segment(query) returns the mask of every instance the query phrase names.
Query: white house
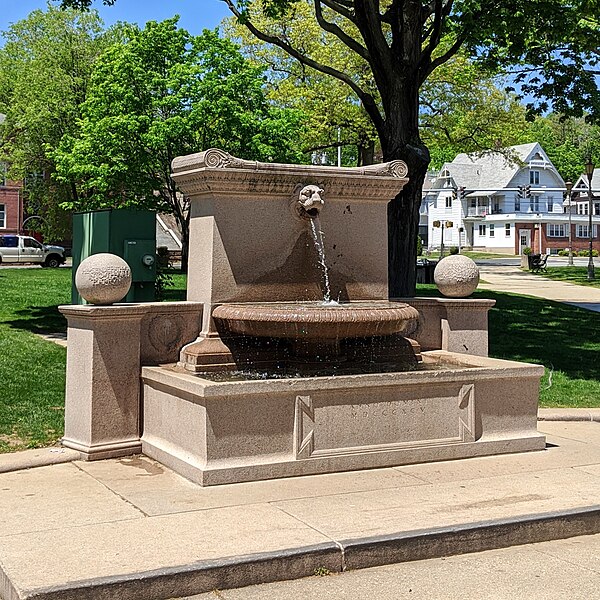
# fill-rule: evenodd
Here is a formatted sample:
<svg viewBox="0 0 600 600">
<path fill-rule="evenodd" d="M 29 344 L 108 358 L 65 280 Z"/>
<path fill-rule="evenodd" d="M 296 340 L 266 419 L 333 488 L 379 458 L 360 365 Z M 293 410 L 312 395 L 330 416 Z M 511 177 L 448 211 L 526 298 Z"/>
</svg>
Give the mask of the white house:
<svg viewBox="0 0 600 600">
<path fill-rule="evenodd" d="M 443 239 L 444 246 L 458 246 L 510 254 L 521 253 L 526 246 L 539 253 L 553 253 L 568 246 L 569 217 L 563 204 L 566 188 L 563 180 L 538 142 L 510 147 L 503 152 L 492 152 L 481 154 L 460 154 L 451 162 L 445 164 L 430 190 L 423 194 L 428 214 L 428 248 L 440 248 Z M 585 225 L 585 215 L 572 213 L 573 248 L 584 247 L 585 238 L 576 235 L 585 233 L 581 226 Z"/>
</svg>

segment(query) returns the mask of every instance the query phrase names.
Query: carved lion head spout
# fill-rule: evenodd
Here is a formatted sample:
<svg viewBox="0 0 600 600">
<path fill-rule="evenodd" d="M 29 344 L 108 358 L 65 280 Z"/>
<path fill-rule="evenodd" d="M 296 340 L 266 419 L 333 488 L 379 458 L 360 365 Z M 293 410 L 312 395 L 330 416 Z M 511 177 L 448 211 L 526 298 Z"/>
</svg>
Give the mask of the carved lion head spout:
<svg viewBox="0 0 600 600">
<path fill-rule="evenodd" d="M 317 185 L 306 185 L 299 191 L 298 206 L 298 212 L 303 217 L 314 218 L 318 217 L 320 211 L 324 205 L 324 201 L 321 195 L 325 191 Z"/>
</svg>

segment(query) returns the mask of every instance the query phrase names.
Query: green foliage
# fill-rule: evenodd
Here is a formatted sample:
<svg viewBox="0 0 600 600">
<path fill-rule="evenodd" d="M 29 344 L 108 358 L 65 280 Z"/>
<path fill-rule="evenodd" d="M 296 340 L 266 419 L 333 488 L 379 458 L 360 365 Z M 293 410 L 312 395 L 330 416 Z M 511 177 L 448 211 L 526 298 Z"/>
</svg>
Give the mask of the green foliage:
<svg viewBox="0 0 600 600">
<path fill-rule="evenodd" d="M 421 236 L 417 236 L 417 256 L 422 256 L 423 252 L 423 244 Z"/>
<path fill-rule="evenodd" d="M 458 247 L 454 246 L 452 246 L 451 248 L 450 246 L 449 254 L 452 255 L 456 255 L 460 252 L 459 251 Z"/>
<path fill-rule="evenodd" d="M 569 180 L 574 183 L 584 171 L 584 166 L 589 155 L 596 164 L 600 164 L 600 126 L 586 123 L 584 118 L 567 118 L 563 115 L 552 114 L 545 117 L 538 117 L 530 126 L 526 137 L 528 142 L 536 141 L 540 143 L 565 181 Z"/>
<path fill-rule="evenodd" d="M 280 48 L 264 43 L 250 33 L 248 29 L 235 18 L 225 19 L 223 26 L 226 35 L 241 46 L 243 53 L 259 67 L 267 69 L 268 78 L 267 89 L 269 98 L 278 105 L 295 109 L 301 112 L 305 126 L 300 141 L 302 150 L 307 154 L 306 159 L 320 162 L 324 159 L 329 165 L 337 162 L 337 147 L 342 146 L 342 165 L 367 164 L 373 162 L 377 136 L 374 126 L 355 93 L 342 82 L 301 64 Z M 367 64 L 334 36 L 324 31 L 316 21 L 310 2 L 296 3 L 282 18 L 269 18 L 261 5 L 252 5 L 247 14 L 254 24 L 273 35 L 284 36 L 295 46 L 302 46 L 305 52 L 337 68 L 351 67 L 360 83 L 376 94 L 376 88 Z"/>
<path fill-rule="evenodd" d="M 187 239 L 189 218 L 187 206 L 170 178 L 171 161 L 174 157 L 217 146 L 241 158 L 298 163 L 302 156 L 295 146 L 300 125 L 298 112 L 274 108 L 264 95 L 262 71 L 244 58 L 234 44 L 209 30 L 196 38 L 177 26 L 177 17 L 160 23 L 149 22 L 143 30 L 131 25 L 124 30 L 125 40 L 109 47 L 99 58 L 94 68 L 82 113 L 81 126 L 77 136 L 65 136 L 53 155 L 57 164 L 59 181 L 74 181 L 79 192 L 78 197 L 65 205 L 72 209 L 84 210 L 120 207 L 137 207 L 172 212 L 181 226 L 185 243 Z"/>
<path fill-rule="evenodd" d="M 522 255 L 528 256 L 532 254 L 532 249 L 529 247 L 524 247 L 522 253 L 524 254 Z"/>
<path fill-rule="evenodd" d="M 101 21 L 96 13 L 82 14 L 74 10 L 63 11 L 48 6 L 47 11 L 35 10 L 25 19 L 13 24 L 3 34 L 6 44 L 0 51 L 0 111 L 8 115 L 0 131 L 0 159 L 8 161 L 12 179 L 26 179 L 25 191 L 29 213 L 44 216 L 48 237 L 62 238 L 70 225 L 66 215 L 58 207 L 59 203 L 73 200 L 74 189 L 68 179 L 58 184 L 52 177 L 56 166 L 51 152 L 65 135 L 74 135 L 78 129 L 78 122 L 94 62 L 97 56 L 116 34 L 115 30 L 107 33 L 103 31 Z"/>
</svg>

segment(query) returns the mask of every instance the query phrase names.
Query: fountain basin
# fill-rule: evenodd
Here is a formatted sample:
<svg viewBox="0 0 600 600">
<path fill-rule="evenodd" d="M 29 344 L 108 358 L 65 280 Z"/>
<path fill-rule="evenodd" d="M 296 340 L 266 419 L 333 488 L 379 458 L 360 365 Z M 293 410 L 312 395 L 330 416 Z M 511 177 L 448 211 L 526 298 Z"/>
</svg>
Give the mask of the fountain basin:
<svg viewBox="0 0 600 600">
<path fill-rule="evenodd" d="M 214 309 L 212 316 L 229 333 L 259 337 L 298 339 L 339 340 L 349 338 L 384 336 L 396 334 L 409 335 L 418 330 L 419 312 L 408 304 L 396 302 L 355 301 L 341 304 L 313 302 L 253 303 L 225 304 Z"/>
<path fill-rule="evenodd" d="M 546 439 L 537 432 L 537 403 L 542 366 L 441 351 L 423 352 L 423 362 L 434 368 L 416 371 L 282 379 L 213 381 L 168 367 L 143 367 L 142 372 L 144 407 L 143 452 L 202 485 L 210 485 L 407 464 L 544 449 Z"/>
</svg>

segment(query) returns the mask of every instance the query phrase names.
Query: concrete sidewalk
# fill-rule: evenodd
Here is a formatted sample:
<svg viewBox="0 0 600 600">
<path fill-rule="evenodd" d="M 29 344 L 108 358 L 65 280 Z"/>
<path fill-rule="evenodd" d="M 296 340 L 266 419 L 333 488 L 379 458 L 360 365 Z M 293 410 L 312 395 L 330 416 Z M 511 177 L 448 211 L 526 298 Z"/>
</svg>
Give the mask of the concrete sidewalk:
<svg viewBox="0 0 600 600">
<path fill-rule="evenodd" d="M 72 462 L 0 474 L 0 595 L 5 600 L 83 600 L 117 598 L 121 600 L 158 600 L 285 579 L 295 579 L 326 570 L 333 573 L 413 560 L 438 557 L 600 532 L 600 424 L 593 422 L 540 422 L 539 429 L 549 437 L 546 451 L 373 470 L 200 488 L 144 456 L 96 462 Z"/>
<path fill-rule="evenodd" d="M 600 288 L 572 284 L 553 280 L 524 271 L 515 266 L 503 266 L 481 265 L 480 269 L 481 279 L 486 283 L 480 283 L 479 289 L 490 290 L 528 295 L 566 303 L 590 310 L 600 312 Z"/>
</svg>

